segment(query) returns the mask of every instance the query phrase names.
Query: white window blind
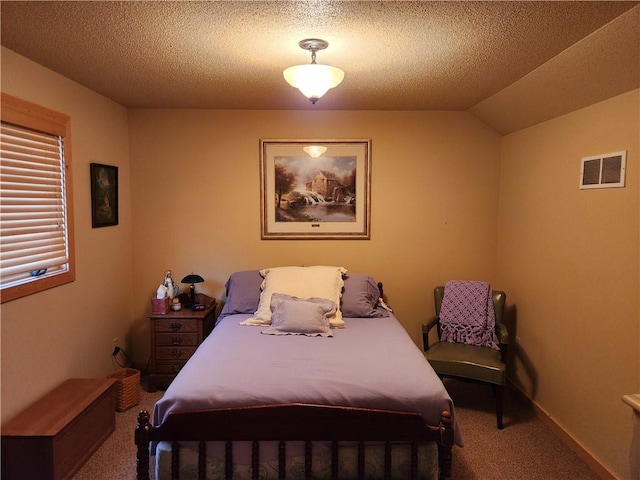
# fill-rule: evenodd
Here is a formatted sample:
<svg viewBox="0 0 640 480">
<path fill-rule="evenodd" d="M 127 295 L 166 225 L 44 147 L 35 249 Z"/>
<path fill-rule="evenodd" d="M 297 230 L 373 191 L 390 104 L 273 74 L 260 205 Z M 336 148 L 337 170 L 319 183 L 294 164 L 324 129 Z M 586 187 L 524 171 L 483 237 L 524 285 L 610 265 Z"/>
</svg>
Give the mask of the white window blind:
<svg viewBox="0 0 640 480">
<path fill-rule="evenodd" d="M 2 122 L 0 137 L 0 280 L 3 289 L 69 271 L 69 256 L 66 196 L 63 137 L 41 132 Z"/>
</svg>

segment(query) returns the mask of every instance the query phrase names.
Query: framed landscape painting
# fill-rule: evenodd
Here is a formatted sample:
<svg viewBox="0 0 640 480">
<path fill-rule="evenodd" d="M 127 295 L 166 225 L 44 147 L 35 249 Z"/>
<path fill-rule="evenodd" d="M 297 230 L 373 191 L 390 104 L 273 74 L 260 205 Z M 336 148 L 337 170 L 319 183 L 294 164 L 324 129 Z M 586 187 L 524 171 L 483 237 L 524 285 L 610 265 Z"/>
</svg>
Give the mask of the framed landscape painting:
<svg viewBox="0 0 640 480">
<path fill-rule="evenodd" d="M 370 189 L 371 167 L 371 140 L 264 140 L 260 141 L 261 173 L 261 219 L 262 239 L 370 239 Z"/>
</svg>

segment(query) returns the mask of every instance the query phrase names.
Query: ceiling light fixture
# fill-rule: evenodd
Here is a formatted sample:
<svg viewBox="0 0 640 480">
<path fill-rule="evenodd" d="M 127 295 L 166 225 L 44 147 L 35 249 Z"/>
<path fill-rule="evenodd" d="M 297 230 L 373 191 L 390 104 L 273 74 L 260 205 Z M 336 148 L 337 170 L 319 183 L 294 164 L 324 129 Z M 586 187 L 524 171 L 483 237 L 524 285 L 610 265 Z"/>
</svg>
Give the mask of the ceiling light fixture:
<svg viewBox="0 0 640 480">
<path fill-rule="evenodd" d="M 309 145 L 302 148 L 309 155 L 313 158 L 317 158 L 327 151 L 327 147 L 322 146 L 318 145 Z"/>
<path fill-rule="evenodd" d="M 299 42 L 300 48 L 310 51 L 312 60 L 311 64 L 298 65 L 290 67 L 284 70 L 283 74 L 286 81 L 292 86 L 299 89 L 313 104 L 330 89 L 335 87 L 341 83 L 344 77 L 344 71 L 336 67 L 316 63 L 316 52 L 327 48 L 329 44 L 325 41 L 320 39 L 306 39 Z"/>
</svg>

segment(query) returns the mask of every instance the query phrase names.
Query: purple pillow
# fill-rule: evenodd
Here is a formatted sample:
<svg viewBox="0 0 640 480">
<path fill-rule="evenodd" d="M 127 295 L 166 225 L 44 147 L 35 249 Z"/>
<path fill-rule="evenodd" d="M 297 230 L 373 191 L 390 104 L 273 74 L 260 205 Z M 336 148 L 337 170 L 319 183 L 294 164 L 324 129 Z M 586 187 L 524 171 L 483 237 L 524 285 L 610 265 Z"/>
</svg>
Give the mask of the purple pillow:
<svg viewBox="0 0 640 480">
<path fill-rule="evenodd" d="M 239 271 L 230 276 L 225 286 L 227 298 L 219 317 L 220 318 L 233 314 L 253 314 L 257 309 L 260 301 L 261 287 L 263 279 L 258 270 Z"/>
<path fill-rule="evenodd" d="M 341 302 L 341 308 L 343 317 L 388 317 L 390 312 L 380 307 L 378 301 L 380 297 L 379 289 L 374 279 L 370 276 L 365 274 L 348 272 L 344 279 L 344 284 Z"/>
</svg>

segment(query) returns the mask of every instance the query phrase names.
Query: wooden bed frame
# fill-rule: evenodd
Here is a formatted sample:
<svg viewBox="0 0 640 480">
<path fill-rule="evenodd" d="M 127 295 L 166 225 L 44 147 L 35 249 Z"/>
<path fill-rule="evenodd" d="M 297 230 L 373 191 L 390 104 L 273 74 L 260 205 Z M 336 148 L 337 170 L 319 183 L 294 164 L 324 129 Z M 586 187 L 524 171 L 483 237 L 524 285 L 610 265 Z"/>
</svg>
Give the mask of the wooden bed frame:
<svg viewBox="0 0 640 480">
<path fill-rule="evenodd" d="M 301 404 L 284 404 L 248 407 L 219 409 L 170 414 L 162 425 L 151 427 L 149 420 L 149 413 L 143 410 L 139 413 L 135 436 L 137 448 L 137 480 L 149 480 L 149 442 L 169 441 L 172 445 L 171 472 L 172 479 L 178 480 L 179 464 L 179 442 L 192 441 L 199 442 L 198 457 L 199 479 L 205 479 L 206 453 L 205 441 L 225 441 L 225 480 L 233 480 L 233 452 L 232 441 L 252 441 L 252 478 L 258 480 L 259 452 L 259 441 L 279 441 L 279 479 L 285 479 L 286 441 L 305 441 L 305 479 L 310 480 L 312 476 L 312 441 L 331 441 L 332 479 L 338 479 L 338 441 L 358 441 L 358 479 L 364 479 L 365 441 L 385 441 L 385 478 L 391 478 L 392 471 L 391 456 L 391 441 L 411 442 L 411 479 L 418 479 L 417 445 L 434 440 L 438 446 L 439 479 L 451 479 L 451 458 L 454 440 L 451 416 L 448 410 L 442 413 L 440 426 L 427 426 L 419 413 L 332 406 Z"/>
<path fill-rule="evenodd" d="M 179 452 L 180 442 L 198 441 L 198 480 L 206 480 L 206 441 L 225 441 L 225 480 L 233 480 L 233 441 L 252 441 L 252 479 L 257 480 L 260 461 L 259 441 L 279 441 L 278 456 L 278 479 L 285 480 L 286 441 L 305 441 L 305 480 L 312 480 L 312 441 L 331 442 L 331 459 L 332 479 L 338 480 L 339 441 L 358 441 L 358 480 L 364 479 L 365 441 L 385 441 L 385 453 L 384 458 L 385 478 L 391 478 L 392 471 L 391 454 L 391 441 L 411 443 L 411 480 L 418 479 L 417 444 L 435 441 L 438 447 L 439 480 L 451 479 L 452 447 L 455 441 L 450 411 L 442 411 L 440 424 L 436 426 L 426 425 L 421 415 L 416 412 L 404 412 L 337 406 L 316 405 L 296 403 L 207 410 L 169 414 L 161 425 L 154 427 L 150 424 L 150 414 L 144 410 L 139 413 L 135 434 L 135 442 L 137 446 L 137 480 L 149 480 L 150 443 L 165 441 L 172 444 L 171 469 L 172 480 L 178 480 L 180 463 Z M 380 298 L 384 297 L 383 284 L 379 281 Z"/>
</svg>

